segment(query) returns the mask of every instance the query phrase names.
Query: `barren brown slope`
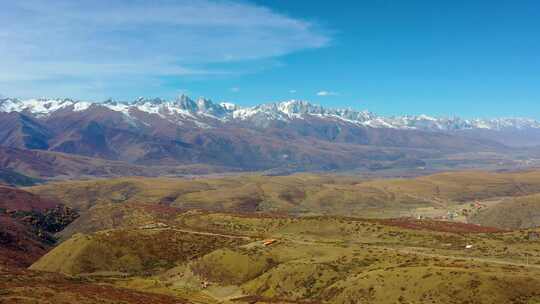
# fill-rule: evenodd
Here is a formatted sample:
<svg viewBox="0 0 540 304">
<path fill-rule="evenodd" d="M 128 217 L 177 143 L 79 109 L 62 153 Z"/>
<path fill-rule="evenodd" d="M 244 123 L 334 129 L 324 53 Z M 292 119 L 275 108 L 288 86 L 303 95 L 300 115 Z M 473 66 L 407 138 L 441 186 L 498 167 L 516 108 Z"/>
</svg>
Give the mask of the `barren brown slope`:
<svg viewBox="0 0 540 304">
<path fill-rule="evenodd" d="M 32 177 L 63 179 L 72 178 L 104 177 L 127 176 L 152 176 L 194 174 L 206 174 L 235 171 L 234 169 L 223 167 L 199 164 L 180 166 L 141 166 L 122 162 L 55 152 L 36 150 L 32 150 L 13 148 L 0 146 L 0 167 L 19 172 Z"/>
<path fill-rule="evenodd" d="M 25 149 L 23 148 L 32 149 L 47 149 L 49 146 L 48 141 L 53 135 L 47 127 L 36 119 L 26 114 L 13 112 L 8 113 L 0 112 L 0 141 L 2 145 L 11 147 Z"/>
<path fill-rule="evenodd" d="M 51 200 L 47 199 L 43 199 L 39 196 L 35 194 L 19 189 L 8 187 L 0 186 L 0 211 L 2 208 L 5 212 L 6 210 L 19 211 L 33 211 L 31 210 L 43 211 L 47 209 L 55 207 L 57 203 Z"/>
<path fill-rule="evenodd" d="M 253 120 L 220 120 L 198 115 L 198 111 L 191 113 L 199 117 L 198 124 L 178 117 L 165 117 L 135 110 L 130 112 L 131 118 L 127 120 L 124 113 L 114 111 L 97 103 L 85 110 L 77 111 L 66 108 L 41 117 L 32 117 L 16 113 L 0 113 L 9 123 L 0 125 L 5 131 L 0 133 L 0 144 L 9 147 L 38 149 L 113 160 L 142 165 L 168 165 L 173 166 L 195 164 L 229 167 L 245 170 L 291 169 L 304 170 L 341 170 L 404 166 L 414 168 L 428 159 L 442 157 L 453 153 L 485 151 L 507 153 L 513 152 L 495 141 L 465 137 L 450 133 L 432 132 L 387 128 L 374 128 L 362 126 L 339 119 L 325 119 L 311 115 L 285 122 L 273 119 Z M 217 110 L 218 105 L 207 103 Z"/>
<path fill-rule="evenodd" d="M 37 178 L 33 178 L 12 170 L 4 168 L 0 168 L 0 185 L 3 184 L 10 186 L 32 186 L 43 182 L 43 180 Z"/>
</svg>

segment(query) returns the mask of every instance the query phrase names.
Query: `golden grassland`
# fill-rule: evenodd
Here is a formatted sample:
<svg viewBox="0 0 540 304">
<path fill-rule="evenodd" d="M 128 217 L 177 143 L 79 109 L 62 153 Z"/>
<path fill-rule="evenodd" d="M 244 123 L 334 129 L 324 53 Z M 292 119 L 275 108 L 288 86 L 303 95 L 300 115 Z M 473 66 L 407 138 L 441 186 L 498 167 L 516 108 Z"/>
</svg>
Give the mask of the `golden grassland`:
<svg viewBox="0 0 540 304">
<path fill-rule="evenodd" d="M 46 198 L 55 199 L 79 210 L 82 215 L 60 233 L 61 243 L 35 263 L 16 281 L 0 276 L 0 287 L 5 287 L 0 299 L 22 297 L 22 285 L 28 293 L 35 288 L 40 296 L 19 301 L 27 304 L 46 295 L 43 286 L 49 271 L 63 276 L 56 281 L 83 282 L 81 286 L 103 286 L 111 294 L 120 293 L 126 300 L 121 303 L 140 303 L 121 291 L 131 290 L 145 296 L 161 297 L 155 303 L 177 299 L 179 303 L 441 303 L 540 303 L 540 230 L 540 217 L 534 216 L 540 205 L 540 171 L 507 172 L 503 173 L 467 171 L 436 174 L 409 179 L 362 179 L 350 176 L 303 174 L 287 176 L 271 176 L 252 175 L 197 179 L 157 178 L 122 178 L 56 182 L 24 189 Z M 477 200 L 487 206 L 458 219 L 506 229 L 499 229 L 463 223 L 395 217 L 423 214 L 438 215 L 470 207 Z M 96 298 L 96 302 L 111 303 L 108 298 Z M 265 240 L 274 240 L 270 245 L 265 245 Z"/>
<path fill-rule="evenodd" d="M 206 235 L 188 234 L 170 229 L 149 229 L 127 230 L 120 229 L 116 230 L 107 230 L 91 235 L 76 234 L 54 250 L 47 254 L 29 268 L 61 273 L 71 275 L 88 273 L 103 272 L 111 274 L 116 273 L 120 275 L 131 274 L 146 274 L 173 267 L 175 264 L 183 262 L 222 247 L 237 245 L 245 241 L 243 239 L 227 238 Z"/>
<path fill-rule="evenodd" d="M 201 209 L 215 211 L 246 212 L 284 212 L 297 215 L 341 215 L 363 217 L 396 217 L 414 214 L 422 208 L 433 208 L 445 210 L 453 206 L 478 200 L 484 200 L 501 197 L 513 197 L 540 193 L 540 171 L 501 173 L 469 171 L 437 174 L 410 179 L 390 179 L 368 180 L 345 176 L 302 174 L 279 177 L 253 175 L 221 178 L 192 180 L 169 178 L 125 178 L 98 180 L 57 182 L 26 189 L 44 197 L 56 199 L 80 210 L 87 210 L 101 204 L 138 203 L 156 203 L 184 209 Z"/>
<path fill-rule="evenodd" d="M 182 304 L 192 303 L 174 297 L 161 294 L 139 292 L 135 290 L 116 287 L 110 284 L 103 284 L 90 279 L 86 279 L 81 277 L 67 277 L 59 274 L 30 271 L 22 269 L 4 269 L 0 266 L 0 303 L 5 304 L 15 303 L 24 304 L 70 304 L 74 303 L 81 304 L 94 304 L 98 303 L 103 304 L 142 304 L 146 303 L 161 304 Z"/>
<path fill-rule="evenodd" d="M 477 233 L 478 227 L 471 225 L 469 233 L 459 226 L 454 233 L 448 223 L 441 231 L 436 231 L 438 221 L 430 224 L 431 229 L 409 229 L 399 225 L 386 225 L 383 221 L 324 216 L 295 218 L 286 216 L 240 215 L 206 212 L 185 212 L 174 215 L 165 227 L 151 229 L 131 228 L 103 231 L 86 235 L 78 234 L 60 245 L 31 267 L 35 270 L 66 272 L 75 276 L 92 277 L 108 285 L 173 296 L 195 303 L 369 303 L 537 303 L 540 298 L 540 241 L 528 240 L 528 231 Z M 173 250 L 165 255 L 155 248 L 161 246 L 178 248 L 178 239 L 193 241 L 189 254 Z M 276 243 L 269 246 L 263 244 L 264 239 L 276 239 Z M 93 244 L 92 250 L 88 251 L 88 243 Z"/>
<path fill-rule="evenodd" d="M 506 229 L 521 229 L 540 226 L 540 194 L 536 194 L 519 197 L 502 199 L 501 202 L 481 212 L 476 214 L 470 218 L 471 222 L 488 226 L 499 227 Z"/>
</svg>

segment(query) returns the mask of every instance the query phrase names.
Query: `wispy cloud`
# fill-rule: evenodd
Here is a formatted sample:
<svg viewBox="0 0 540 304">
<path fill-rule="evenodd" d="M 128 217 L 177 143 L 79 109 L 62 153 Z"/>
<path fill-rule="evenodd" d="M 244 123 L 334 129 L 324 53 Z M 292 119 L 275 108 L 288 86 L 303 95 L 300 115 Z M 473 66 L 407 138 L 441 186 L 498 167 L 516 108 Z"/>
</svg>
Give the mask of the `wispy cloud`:
<svg viewBox="0 0 540 304">
<path fill-rule="evenodd" d="M 228 73 L 227 69 L 214 70 L 208 67 L 217 64 L 223 65 L 251 60 L 262 60 L 284 55 L 304 49 L 323 47 L 329 43 L 330 37 L 316 24 L 278 13 L 268 8 L 243 1 L 180 0 L 136 1 L 118 0 L 114 1 L 27 0 L 23 1 L 5 1 L 0 12 L 0 90 L 7 93 L 14 91 L 31 91 L 38 87 L 42 91 L 44 80 L 54 81 L 60 86 L 79 85 L 101 82 L 104 89 L 115 89 L 117 85 L 129 87 L 130 82 L 135 85 L 165 77 L 178 77 L 224 75 Z"/>
<path fill-rule="evenodd" d="M 339 96 L 339 93 L 335 92 L 328 91 L 322 90 L 324 91 L 320 91 L 315 94 L 318 96 L 324 97 L 331 96 Z"/>
<path fill-rule="evenodd" d="M 240 88 L 236 87 L 232 87 L 231 89 L 230 87 L 230 91 L 234 93 L 240 92 Z"/>
<path fill-rule="evenodd" d="M 297 92 L 297 90 L 293 90 L 295 89 L 291 90 L 288 92 L 291 94 L 296 94 Z"/>
</svg>

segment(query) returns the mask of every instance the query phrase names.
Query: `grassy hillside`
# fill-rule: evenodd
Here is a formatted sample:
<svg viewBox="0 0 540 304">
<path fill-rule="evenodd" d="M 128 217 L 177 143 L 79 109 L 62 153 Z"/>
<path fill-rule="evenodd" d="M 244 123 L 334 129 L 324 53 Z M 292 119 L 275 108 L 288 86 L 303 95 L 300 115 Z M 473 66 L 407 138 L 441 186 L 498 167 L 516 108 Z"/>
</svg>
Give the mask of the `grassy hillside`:
<svg viewBox="0 0 540 304">
<path fill-rule="evenodd" d="M 4 269 L 0 268 L 0 303 L 45 304 L 55 303 L 102 304 L 141 304 L 145 303 L 162 304 L 189 304 L 189 302 L 171 296 L 140 292 L 123 288 L 97 283 L 85 278 L 72 278 L 52 273 L 41 273 L 20 269 Z"/>
<path fill-rule="evenodd" d="M 254 175 L 200 179 L 148 178 L 128 178 L 50 183 L 26 189 L 47 199 L 55 199 L 79 210 L 82 215 L 57 236 L 65 240 L 32 265 L 30 269 L 64 274 L 78 278 L 88 278 L 111 288 L 121 288 L 173 297 L 192 303 L 442 303 L 540 303 L 540 240 L 530 236 L 540 234 L 540 228 L 516 230 L 502 229 L 459 222 L 445 222 L 429 219 L 393 218 L 422 211 L 429 212 L 477 208 L 473 203 L 478 199 L 487 205 L 471 213 L 469 220 L 503 228 L 524 228 L 536 223 L 535 211 L 540 193 L 540 171 L 497 173 L 471 171 L 438 174 L 410 179 L 365 180 L 346 176 L 302 174 L 274 177 Z"/>
<path fill-rule="evenodd" d="M 51 251 L 34 264 L 29 269 L 56 272 L 70 275 L 77 274 L 103 272 L 126 274 L 143 274 L 173 267 L 177 264 L 212 251 L 217 248 L 236 245 L 244 241 L 240 239 L 205 235 L 189 234 L 172 229 L 162 228 L 164 229 L 141 229 L 104 231 L 91 235 L 77 234 Z"/>
<path fill-rule="evenodd" d="M 181 210 L 165 206 L 153 204 L 127 203 L 123 204 L 105 203 L 95 205 L 57 235 L 59 237 L 64 240 L 77 233 L 89 234 L 97 231 L 122 228 L 137 228 L 145 225 L 149 223 L 160 222 L 169 224 Z"/>
<path fill-rule="evenodd" d="M 341 176 L 301 174 L 290 176 L 278 177 L 251 175 L 236 177 L 191 180 L 167 178 L 126 178 L 52 183 L 28 188 L 28 190 L 48 198 L 53 198 L 83 211 L 100 204 L 139 203 L 155 203 L 185 209 L 200 209 L 218 211 L 245 212 L 286 212 L 292 214 L 307 215 L 328 214 L 364 217 L 395 217 L 412 214 L 419 208 L 427 207 L 445 209 L 452 205 L 497 197 L 518 196 L 540 193 L 540 171 L 508 173 L 496 173 L 473 171 L 438 174 L 410 179 L 395 179 L 361 180 L 357 178 Z"/>
<path fill-rule="evenodd" d="M 388 221 L 327 217 L 257 216 L 202 212 L 187 212 L 170 216 L 167 229 L 145 225 L 146 229 L 126 229 L 105 231 L 88 235 L 76 235 L 56 248 L 31 267 L 35 269 L 68 273 L 75 276 L 93 274 L 94 278 L 110 284 L 140 291 L 167 294 L 198 303 L 353 303 L 357 302 L 378 303 L 534 303 L 540 299 L 537 291 L 540 286 L 540 242 L 527 240 L 527 231 L 506 232 L 494 230 L 483 230 L 474 225 L 438 222 L 421 223 L 413 220 Z M 267 239 L 276 239 L 275 243 L 266 247 L 263 242 Z M 179 246 L 175 239 L 185 243 Z"/>
<path fill-rule="evenodd" d="M 507 199 L 498 204 L 486 209 L 472 217 L 471 221 L 478 224 L 507 229 L 522 229 L 536 227 L 540 226 L 540 195 L 532 195 L 509 199 Z"/>
</svg>

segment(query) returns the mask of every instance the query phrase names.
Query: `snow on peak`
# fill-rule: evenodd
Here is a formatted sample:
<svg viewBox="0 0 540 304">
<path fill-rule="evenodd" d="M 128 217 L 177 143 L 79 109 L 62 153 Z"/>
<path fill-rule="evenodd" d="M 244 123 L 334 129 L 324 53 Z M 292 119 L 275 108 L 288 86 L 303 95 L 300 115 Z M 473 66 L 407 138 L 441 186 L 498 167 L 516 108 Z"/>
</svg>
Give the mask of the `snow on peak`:
<svg viewBox="0 0 540 304">
<path fill-rule="evenodd" d="M 0 111 L 5 112 L 27 112 L 39 117 L 51 115 L 50 114 L 62 109 L 70 108 L 74 111 L 83 111 L 89 108 L 92 104 L 91 102 L 77 101 L 70 99 L 57 99 L 43 98 L 23 100 L 7 98 L 0 100 Z"/>
<path fill-rule="evenodd" d="M 237 110 L 241 108 L 237 105 L 233 103 L 227 102 L 221 102 L 219 105 L 226 110 L 231 112 Z"/>
<path fill-rule="evenodd" d="M 137 119 L 131 115 L 136 111 L 156 115 L 179 125 L 189 122 L 198 127 L 206 127 L 213 122 L 242 121 L 252 122 L 261 126 L 267 125 L 271 121 L 277 120 L 286 122 L 299 119 L 315 118 L 375 128 L 413 129 L 431 131 L 451 131 L 473 129 L 484 129 L 495 130 L 540 128 L 540 122 L 533 119 L 523 118 L 473 119 L 463 119 L 458 117 L 448 118 L 438 118 L 426 115 L 385 117 L 376 115 L 367 111 L 359 111 L 352 109 L 339 109 L 327 108 L 301 100 L 290 100 L 279 102 L 263 104 L 244 108 L 229 102 L 215 103 L 209 99 L 201 97 L 195 100 L 185 95 L 181 95 L 172 100 L 140 97 L 130 102 L 109 100 L 99 103 L 56 98 L 58 99 L 43 98 L 23 100 L 14 98 L 0 98 L 0 112 L 22 112 L 29 113 L 37 117 L 47 117 L 58 110 L 73 111 L 85 111 L 93 105 L 104 107 L 123 114 L 131 119 Z"/>
<path fill-rule="evenodd" d="M 359 111 L 351 109 L 335 109 L 327 108 L 304 101 L 300 100 L 289 100 L 283 102 L 263 104 L 254 107 L 235 110 L 233 114 L 235 119 L 246 120 L 254 120 L 259 122 L 264 119 L 269 120 L 275 120 L 288 121 L 292 119 L 305 119 L 311 117 L 326 119 L 338 120 L 343 122 L 356 124 L 359 125 L 383 127 L 391 127 L 384 123 L 376 120 L 377 116 L 367 111 Z"/>
</svg>

